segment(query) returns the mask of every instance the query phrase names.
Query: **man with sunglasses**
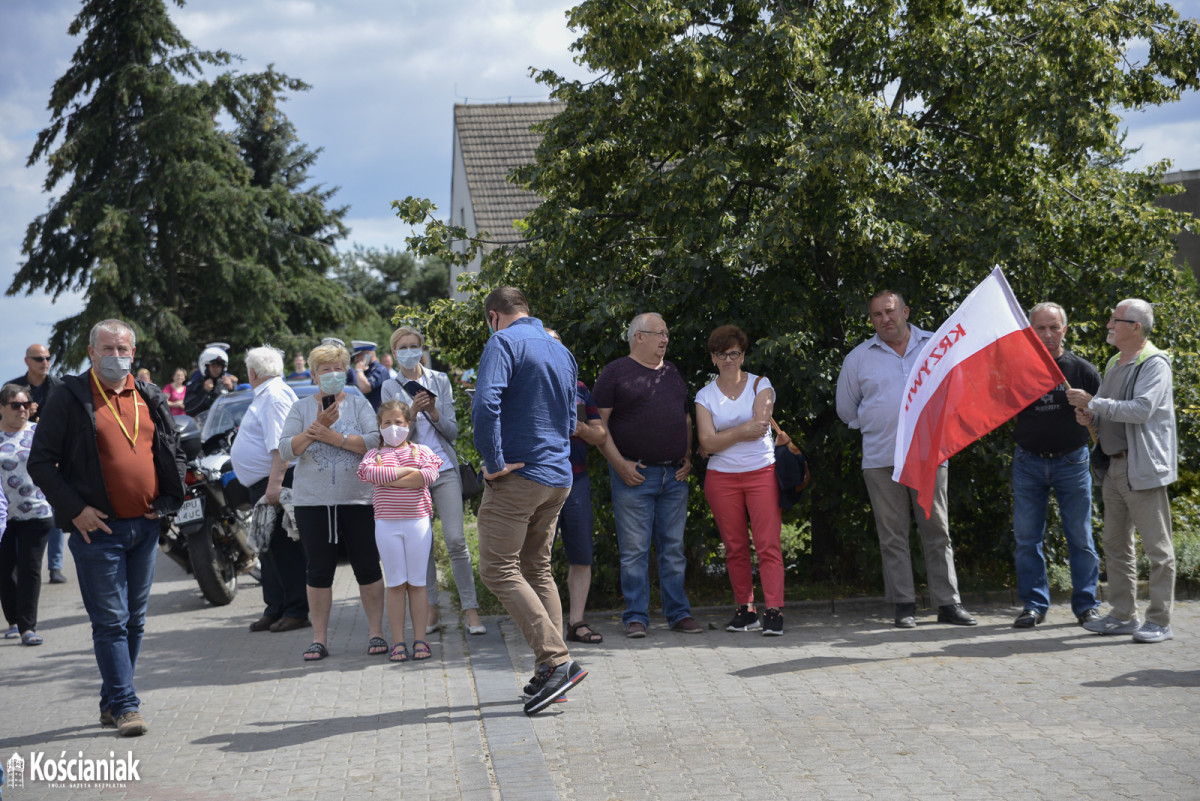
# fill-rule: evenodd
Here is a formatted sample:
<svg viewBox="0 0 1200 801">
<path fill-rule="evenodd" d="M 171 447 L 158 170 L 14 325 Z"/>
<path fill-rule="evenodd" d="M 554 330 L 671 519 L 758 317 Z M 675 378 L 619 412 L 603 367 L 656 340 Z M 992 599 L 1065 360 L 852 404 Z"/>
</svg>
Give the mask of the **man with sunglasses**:
<svg viewBox="0 0 1200 801">
<path fill-rule="evenodd" d="M 27 366 L 27 373 L 4 383 L 18 385 L 25 388 L 30 398 L 29 417 L 30 422 L 38 423 L 40 416 L 40 412 L 49 398 L 61 385 L 61 379 L 50 375 L 51 358 L 47 347 L 41 343 L 28 346 L 24 360 Z M 47 541 L 47 560 L 50 584 L 66 583 L 67 579 L 62 571 L 64 542 L 63 531 L 52 526 Z"/>
</svg>

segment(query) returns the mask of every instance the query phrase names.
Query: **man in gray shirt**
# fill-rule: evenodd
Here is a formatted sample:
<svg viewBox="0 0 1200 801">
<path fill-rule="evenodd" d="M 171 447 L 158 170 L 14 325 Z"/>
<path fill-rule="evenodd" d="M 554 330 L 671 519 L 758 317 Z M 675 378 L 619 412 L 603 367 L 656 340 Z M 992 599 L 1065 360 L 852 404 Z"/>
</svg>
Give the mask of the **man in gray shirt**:
<svg viewBox="0 0 1200 801">
<path fill-rule="evenodd" d="M 1147 339 L 1154 325 L 1153 307 L 1141 298 L 1120 301 L 1108 322 L 1107 342 L 1120 351 L 1108 361 L 1101 385 L 1095 397 L 1081 389 L 1068 390 L 1067 396 L 1081 424 L 1097 426 L 1100 448 L 1109 459 L 1108 469 L 1096 476 L 1102 485 L 1105 524 L 1103 534 L 1111 611 L 1101 619 L 1084 622 L 1084 629 L 1106 635 L 1131 635 L 1135 642 L 1159 642 L 1174 638 L 1170 625 L 1175 577 L 1171 511 L 1166 487 L 1177 479 L 1177 447 L 1173 398 L 1173 373 L 1168 355 Z M 1144 550 L 1150 562 L 1150 603 L 1145 624 L 1140 623 L 1136 604 L 1137 578 L 1134 530 L 1141 534 Z"/>
<path fill-rule="evenodd" d="M 899 293 L 885 289 L 872 295 L 867 310 L 876 335 L 857 346 L 845 359 L 837 383 L 836 406 L 839 417 L 851 428 L 863 432 L 863 473 L 875 518 L 881 550 L 886 599 L 895 605 L 895 625 L 900 628 L 915 628 L 915 591 L 909 546 L 910 506 L 915 509 L 918 531 L 922 541 L 930 592 L 938 609 L 938 622 L 972 626 L 977 622 L 961 605 L 948 527 L 947 500 L 947 465 L 939 465 L 932 511 L 928 520 L 916 506 L 917 492 L 892 480 L 894 455 L 900 405 L 908 375 L 924 344 L 933 335 L 908 323 L 909 310 Z"/>
</svg>

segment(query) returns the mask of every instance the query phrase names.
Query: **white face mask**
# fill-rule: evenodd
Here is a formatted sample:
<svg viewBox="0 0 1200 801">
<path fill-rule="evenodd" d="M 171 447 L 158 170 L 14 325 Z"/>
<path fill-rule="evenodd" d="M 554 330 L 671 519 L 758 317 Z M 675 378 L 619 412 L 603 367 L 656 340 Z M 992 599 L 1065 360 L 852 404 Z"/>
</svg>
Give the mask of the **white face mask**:
<svg viewBox="0 0 1200 801">
<path fill-rule="evenodd" d="M 403 443 L 407 440 L 410 430 L 406 427 L 391 425 L 380 430 L 384 441 L 388 446 L 396 447 Z"/>
</svg>

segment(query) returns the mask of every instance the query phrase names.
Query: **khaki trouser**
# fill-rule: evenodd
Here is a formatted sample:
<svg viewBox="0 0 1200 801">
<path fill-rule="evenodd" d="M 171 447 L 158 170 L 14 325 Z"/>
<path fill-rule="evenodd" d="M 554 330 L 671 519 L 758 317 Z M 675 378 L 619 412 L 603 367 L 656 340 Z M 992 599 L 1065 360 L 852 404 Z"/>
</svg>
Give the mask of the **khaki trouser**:
<svg viewBox="0 0 1200 801">
<path fill-rule="evenodd" d="M 947 492 L 948 469 L 943 465 L 938 468 L 931 518 L 927 519 L 916 503 L 917 491 L 892 480 L 893 467 L 865 468 L 863 473 L 876 523 L 881 550 L 886 601 L 897 604 L 915 602 L 915 590 L 909 544 L 910 530 L 910 507 L 917 520 L 918 533 L 922 544 L 928 585 L 935 607 L 960 603 L 948 525 Z"/>
<path fill-rule="evenodd" d="M 569 651 L 561 635 L 562 613 L 559 592 L 551 572 L 551 552 L 559 512 L 570 491 L 569 487 L 549 487 L 511 473 L 496 479 L 486 481 L 478 515 L 479 545 L 479 573 L 484 584 L 495 594 L 519 628 L 534 653 L 537 665 L 548 664 L 554 667 L 569 660 Z"/>
<path fill-rule="evenodd" d="M 1120 620 L 1128 620 L 1137 616 L 1137 573 L 1134 531 L 1141 535 L 1144 550 L 1150 562 L 1149 587 L 1149 606 L 1145 619 L 1164 627 L 1169 625 L 1173 607 L 1173 595 L 1176 575 L 1169 501 L 1166 487 L 1135 491 L 1128 486 L 1128 458 L 1112 458 L 1102 489 L 1104 504 L 1104 530 L 1103 535 L 1111 615 Z"/>
</svg>

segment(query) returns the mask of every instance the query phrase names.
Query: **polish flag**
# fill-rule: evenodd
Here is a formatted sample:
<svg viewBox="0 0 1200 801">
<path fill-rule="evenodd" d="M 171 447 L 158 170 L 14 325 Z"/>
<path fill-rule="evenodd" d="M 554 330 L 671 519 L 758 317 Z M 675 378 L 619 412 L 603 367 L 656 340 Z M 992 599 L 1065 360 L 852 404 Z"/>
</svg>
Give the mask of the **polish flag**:
<svg viewBox="0 0 1200 801">
<path fill-rule="evenodd" d="M 893 480 L 918 491 L 918 502 L 928 518 L 931 512 L 938 465 L 999 426 L 1054 387 L 1065 382 L 1064 376 L 1029 324 L 999 266 L 971 294 L 927 342 L 908 377 L 898 420 Z"/>
</svg>

